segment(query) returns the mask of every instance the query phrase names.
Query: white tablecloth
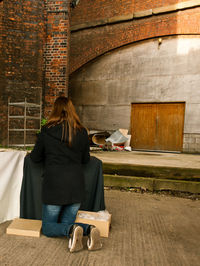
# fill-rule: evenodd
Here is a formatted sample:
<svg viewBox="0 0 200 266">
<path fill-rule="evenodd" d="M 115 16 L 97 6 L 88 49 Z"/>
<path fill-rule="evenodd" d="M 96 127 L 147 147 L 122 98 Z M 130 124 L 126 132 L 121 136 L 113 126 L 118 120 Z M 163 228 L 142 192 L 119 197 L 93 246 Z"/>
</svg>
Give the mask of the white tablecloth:
<svg viewBox="0 0 200 266">
<path fill-rule="evenodd" d="M 26 155 L 26 151 L 18 151 L 6 150 L 4 151 L 0 151 L 0 223 L 19 217 L 20 213 L 20 194 L 21 186 L 23 175 L 23 170 L 24 158 Z"/>
</svg>

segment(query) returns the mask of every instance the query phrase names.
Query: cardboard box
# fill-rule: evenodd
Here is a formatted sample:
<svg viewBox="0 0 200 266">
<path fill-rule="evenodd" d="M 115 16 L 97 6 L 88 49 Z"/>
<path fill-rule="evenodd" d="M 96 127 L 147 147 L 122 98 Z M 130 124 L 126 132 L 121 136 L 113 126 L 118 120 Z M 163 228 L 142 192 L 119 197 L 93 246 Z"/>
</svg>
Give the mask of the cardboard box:
<svg viewBox="0 0 200 266">
<path fill-rule="evenodd" d="M 26 219 L 17 218 L 12 221 L 12 222 L 8 227 L 6 233 L 9 234 L 24 236 L 40 237 L 41 231 L 42 223 L 40 220 L 36 220 Z"/>
<path fill-rule="evenodd" d="M 8 234 L 24 236 L 40 237 L 42 225 L 42 221 L 40 220 L 33 220 L 29 219 L 15 218 L 8 227 L 6 233 Z M 106 217 L 107 218 L 103 217 L 102 212 L 96 212 L 78 211 L 77 217 L 75 221 L 75 222 L 80 223 L 82 223 L 94 225 L 100 230 L 100 235 L 103 237 L 107 237 L 109 236 L 109 232 L 111 221 L 111 214 L 107 213 L 106 212 Z"/>
<path fill-rule="evenodd" d="M 107 219 L 103 219 L 102 212 L 92 212 L 82 211 L 78 211 L 77 217 L 75 221 L 77 223 L 81 223 L 95 225 L 100 231 L 100 235 L 103 237 L 108 237 L 109 235 L 109 231 L 111 223 L 111 214 L 107 213 L 106 218 Z"/>
</svg>

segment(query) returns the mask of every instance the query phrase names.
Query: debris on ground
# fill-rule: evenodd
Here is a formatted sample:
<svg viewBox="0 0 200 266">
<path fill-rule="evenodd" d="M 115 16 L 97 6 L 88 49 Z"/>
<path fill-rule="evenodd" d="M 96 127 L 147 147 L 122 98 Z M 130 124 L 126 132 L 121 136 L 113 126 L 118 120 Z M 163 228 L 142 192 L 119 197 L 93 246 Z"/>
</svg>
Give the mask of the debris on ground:
<svg viewBox="0 0 200 266">
<path fill-rule="evenodd" d="M 95 150 L 95 147 L 105 151 L 131 151 L 130 143 L 131 137 L 131 135 L 128 135 L 128 130 L 126 129 L 119 129 L 117 130 L 111 134 L 110 133 L 106 131 L 98 132 L 91 131 L 89 135 L 91 147 L 91 150 Z"/>
<path fill-rule="evenodd" d="M 200 200 L 200 193 L 194 193 L 178 191 L 171 190 L 167 190 L 153 191 L 154 192 L 147 190 L 149 189 L 138 187 L 112 187 L 106 186 L 108 187 L 104 187 L 104 190 L 119 190 L 122 192 L 126 192 L 139 193 L 141 194 L 145 193 L 153 195 L 153 194 L 158 195 L 165 196 L 169 196 L 173 197 L 189 199 L 193 201 L 197 201 Z"/>
</svg>

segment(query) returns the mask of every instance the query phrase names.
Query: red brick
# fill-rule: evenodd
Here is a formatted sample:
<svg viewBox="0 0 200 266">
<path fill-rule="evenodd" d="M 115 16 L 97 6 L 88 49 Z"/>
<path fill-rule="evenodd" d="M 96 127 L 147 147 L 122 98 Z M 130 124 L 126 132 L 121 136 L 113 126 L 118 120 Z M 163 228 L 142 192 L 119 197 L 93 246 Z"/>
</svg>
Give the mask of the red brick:
<svg viewBox="0 0 200 266">
<path fill-rule="evenodd" d="M 61 93 L 67 94 L 68 82 L 68 72 L 69 46 L 68 41 L 70 37 L 69 20 L 69 14 L 65 13 L 65 10 L 68 10 L 70 14 L 69 2 L 65 1 L 51 1 L 45 0 L 45 8 L 47 31 L 47 35 L 44 54 L 44 59 L 45 63 L 44 67 L 45 79 L 45 116 L 47 116 L 52 107 L 52 105 L 56 97 Z M 52 90 L 55 92 L 52 94 Z"/>
<path fill-rule="evenodd" d="M 0 132 L 0 143 L 7 144 L 7 107 L 8 97 L 11 96 L 11 101 L 22 101 L 26 97 L 28 101 L 36 102 L 38 100 L 40 92 L 36 93 L 31 87 L 38 87 L 42 88 L 43 80 L 43 53 L 44 31 L 43 6 L 43 0 L 29 0 L 31 1 L 20 0 L 10 1 L 4 1 L 0 3 L 0 29 L 1 33 L 0 38 L 0 93 L 1 91 L 0 100 L 0 112 L 4 114 L 4 115 L 0 117 L 0 126 L 2 130 Z"/>
<path fill-rule="evenodd" d="M 80 24 L 87 22 L 91 22 L 97 20 L 99 20 L 112 17 L 114 16 L 123 15 L 129 14 L 134 12 L 134 1 L 132 0 L 114 0 L 104 1 L 100 0 L 96 1 L 81 0 L 75 9 L 72 10 L 71 21 L 71 25 L 75 25 Z"/>
</svg>

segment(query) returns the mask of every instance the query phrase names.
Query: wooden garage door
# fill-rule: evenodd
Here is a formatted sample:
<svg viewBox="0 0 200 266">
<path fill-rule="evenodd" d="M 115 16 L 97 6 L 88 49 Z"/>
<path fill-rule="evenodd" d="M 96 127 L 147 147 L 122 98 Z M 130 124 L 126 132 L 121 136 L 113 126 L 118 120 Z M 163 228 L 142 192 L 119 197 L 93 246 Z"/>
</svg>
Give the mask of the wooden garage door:
<svg viewBox="0 0 200 266">
<path fill-rule="evenodd" d="M 183 137 L 184 121 L 185 103 L 132 103 L 131 124 L 131 147 L 137 149 L 155 150 L 172 151 L 182 151 Z"/>
</svg>

